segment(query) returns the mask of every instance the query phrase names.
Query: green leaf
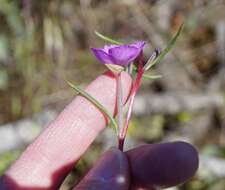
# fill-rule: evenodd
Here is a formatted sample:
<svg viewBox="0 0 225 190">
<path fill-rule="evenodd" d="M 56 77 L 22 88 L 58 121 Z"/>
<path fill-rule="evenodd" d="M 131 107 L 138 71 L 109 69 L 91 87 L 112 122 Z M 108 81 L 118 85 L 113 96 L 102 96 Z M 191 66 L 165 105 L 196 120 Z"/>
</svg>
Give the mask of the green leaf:
<svg viewBox="0 0 225 190">
<path fill-rule="evenodd" d="M 101 111 L 108 117 L 115 130 L 117 135 L 118 135 L 118 126 L 115 120 L 109 111 L 97 100 L 92 96 L 79 87 L 72 84 L 71 82 L 67 81 L 68 85 L 72 88 L 78 93 L 82 96 L 84 97 L 92 103 Z"/>
<path fill-rule="evenodd" d="M 98 37 L 107 42 L 118 45 L 122 45 L 123 43 L 113 39 L 102 34 L 96 31 L 95 32 L 95 33 Z"/>
<path fill-rule="evenodd" d="M 146 74 L 145 73 L 141 76 L 143 76 L 143 78 L 147 79 L 151 79 L 152 80 L 162 78 L 162 75 L 158 75 Z M 137 74 L 138 70 L 137 72 L 137 69 L 135 65 L 133 65 L 133 71 L 132 69 L 133 73 L 132 72 L 133 75 Z"/>
<path fill-rule="evenodd" d="M 152 60 L 149 60 L 151 61 L 146 63 L 148 66 L 147 65 L 146 70 L 150 69 L 152 67 L 157 64 L 166 56 L 168 52 L 170 52 L 173 47 L 174 47 L 175 43 L 180 35 L 182 31 L 184 24 L 182 24 L 179 28 L 177 32 L 174 36 L 170 41 L 165 49 L 163 50 L 162 51 L 156 59 Z"/>
<path fill-rule="evenodd" d="M 162 75 L 151 75 L 143 74 L 143 78 L 150 79 L 152 80 L 162 78 Z"/>
</svg>

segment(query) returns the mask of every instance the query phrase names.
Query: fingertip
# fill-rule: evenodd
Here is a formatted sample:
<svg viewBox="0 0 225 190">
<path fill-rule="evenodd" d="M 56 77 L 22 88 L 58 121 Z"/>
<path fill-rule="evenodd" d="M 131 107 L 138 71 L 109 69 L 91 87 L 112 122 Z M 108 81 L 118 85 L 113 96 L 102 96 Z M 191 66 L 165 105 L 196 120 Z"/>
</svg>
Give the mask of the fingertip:
<svg viewBox="0 0 225 190">
<path fill-rule="evenodd" d="M 198 153 L 196 149 L 191 145 L 185 142 L 175 142 L 171 143 L 166 143 L 147 145 L 142 146 L 126 152 L 130 164 L 132 180 L 134 183 L 146 188 L 154 186 L 167 187 L 174 186 L 184 182 L 194 176 L 198 168 L 199 162 Z"/>
<path fill-rule="evenodd" d="M 125 154 L 119 150 L 115 148 L 111 148 L 110 150 L 105 153 L 104 154 L 97 162 L 94 166 L 81 181 L 74 189 L 74 190 L 85 189 L 100 190 L 98 189 L 117 190 L 127 190 L 129 187 L 130 180 L 129 167 L 127 158 Z"/>
<path fill-rule="evenodd" d="M 128 95 L 131 88 L 132 83 L 132 79 L 130 75 L 131 74 L 126 73 L 128 72 L 123 71 L 122 73 L 121 71 L 121 78 L 123 90 L 125 93 L 125 98 Z M 113 78 L 115 81 L 115 75 L 114 73 L 110 71 L 106 71 L 102 76 L 99 77 L 105 76 L 109 78 Z"/>
</svg>

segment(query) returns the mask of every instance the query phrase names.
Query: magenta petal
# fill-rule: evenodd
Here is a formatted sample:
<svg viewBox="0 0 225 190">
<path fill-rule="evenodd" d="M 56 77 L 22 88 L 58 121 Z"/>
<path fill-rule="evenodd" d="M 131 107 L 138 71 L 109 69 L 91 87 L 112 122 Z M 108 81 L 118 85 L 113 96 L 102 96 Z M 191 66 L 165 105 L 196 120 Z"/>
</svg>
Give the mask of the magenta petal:
<svg viewBox="0 0 225 190">
<path fill-rule="evenodd" d="M 127 65 L 131 62 L 137 57 L 140 52 L 138 48 L 130 46 L 131 45 L 122 45 L 124 46 L 120 46 L 109 49 L 109 54 L 112 58 L 114 63 L 120 65 L 126 66 Z"/>
<path fill-rule="evenodd" d="M 103 51 L 107 53 L 108 54 L 110 49 L 112 48 L 119 47 L 118 45 L 105 45 L 103 49 Z"/>
<path fill-rule="evenodd" d="M 144 41 L 138 41 L 138 42 L 126 45 L 116 45 L 112 44 L 108 45 L 105 45 L 104 48 L 91 48 L 92 51 L 96 57 L 101 63 L 106 64 L 114 64 L 124 66 L 126 66 L 130 63 L 136 59 L 136 58 L 140 53 L 144 47 L 145 43 Z"/>
<path fill-rule="evenodd" d="M 141 50 L 142 50 L 145 44 L 145 41 L 139 41 L 137 42 L 129 45 L 135 47 Z"/>
<path fill-rule="evenodd" d="M 110 56 L 105 52 L 101 49 L 95 48 L 91 48 L 91 49 L 93 53 L 100 62 L 104 64 L 113 64 L 113 62 Z"/>
</svg>

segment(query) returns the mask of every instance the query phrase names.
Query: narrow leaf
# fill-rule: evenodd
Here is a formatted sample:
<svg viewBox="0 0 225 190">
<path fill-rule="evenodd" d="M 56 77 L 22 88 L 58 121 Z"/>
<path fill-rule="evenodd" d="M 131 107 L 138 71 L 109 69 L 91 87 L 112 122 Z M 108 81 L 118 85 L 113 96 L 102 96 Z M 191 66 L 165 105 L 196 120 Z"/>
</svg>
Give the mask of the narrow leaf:
<svg viewBox="0 0 225 190">
<path fill-rule="evenodd" d="M 150 63 L 145 63 L 148 65 L 148 69 L 149 69 L 153 66 L 157 64 L 166 56 L 168 52 L 170 52 L 173 47 L 175 44 L 175 43 L 180 35 L 184 25 L 183 23 L 179 28 L 177 32 L 174 36 L 170 41 L 165 49 L 162 50 L 162 51 L 157 58 L 152 61 L 150 59 Z"/>
<path fill-rule="evenodd" d="M 71 82 L 67 81 L 68 85 L 72 88 L 78 93 L 82 96 L 84 97 L 92 103 L 101 111 L 107 116 L 113 126 L 115 130 L 117 135 L 118 135 L 118 128 L 117 124 L 115 120 L 109 111 L 97 100 L 92 96 L 79 87 L 72 84 Z"/>
<path fill-rule="evenodd" d="M 143 78 L 150 79 L 152 80 L 162 78 L 162 75 L 151 75 L 143 74 Z"/>
<path fill-rule="evenodd" d="M 98 37 L 107 42 L 118 45 L 122 45 L 123 43 L 113 39 L 102 34 L 96 31 L 95 32 L 95 33 Z"/>
</svg>

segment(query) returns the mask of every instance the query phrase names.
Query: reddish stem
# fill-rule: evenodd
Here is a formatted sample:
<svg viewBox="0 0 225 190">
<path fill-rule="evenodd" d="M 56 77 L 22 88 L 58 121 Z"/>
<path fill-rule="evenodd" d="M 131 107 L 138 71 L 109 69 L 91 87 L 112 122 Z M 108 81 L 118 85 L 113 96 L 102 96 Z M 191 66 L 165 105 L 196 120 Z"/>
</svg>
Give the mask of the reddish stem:
<svg viewBox="0 0 225 190">
<path fill-rule="evenodd" d="M 130 100 L 127 114 L 125 122 L 125 125 L 120 133 L 119 139 L 119 143 L 118 148 L 122 151 L 123 151 L 124 143 L 128 128 L 130 119 L 131 117 L 134 101 L 135 96 L 140 86 L 143 73 L 144 73 L 143 65 L 142 61 L 140 61 L 138 67 L 138 72 L 136 78 L 136 79 L 133 84 L 133 86 L 131 90 L 130 96 Z"/>
</svg>

